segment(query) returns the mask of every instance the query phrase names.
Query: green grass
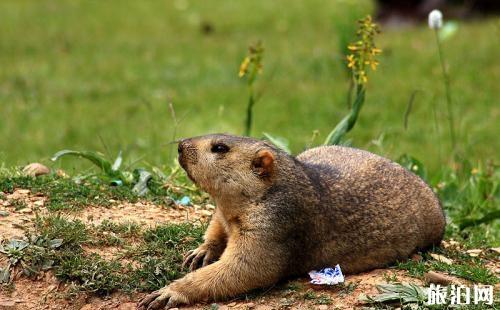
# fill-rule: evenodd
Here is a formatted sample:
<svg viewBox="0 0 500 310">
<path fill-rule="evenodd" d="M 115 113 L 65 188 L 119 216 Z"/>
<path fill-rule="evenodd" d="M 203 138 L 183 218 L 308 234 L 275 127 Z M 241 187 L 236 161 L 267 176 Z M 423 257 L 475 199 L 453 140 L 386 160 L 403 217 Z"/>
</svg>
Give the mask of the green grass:
<svg viewBox="0 0 500 310">
<path fill-rule="evenodd" d="M 167 104 L 171 98 L 181 122 L 176 136 L 189 136 L 215 132 L 242 133 L 247 98 L 245 82 L 237 79 L 238 68 L 249 44 L 261 38 L 265 47 L 264 73 L 256 83 L 263 96 L 255 107 L 255 135 L 265 132 L 289 138 L 293 152 L 301 151 L 317 128 L 320 134 L 315 143 L 322 142 L 332 128 L 347 112 L 345 64 L 339 52 L 346 48 L 339 45 L 347 36 L 338 29 L 352 28 L 354 21 L 372 11 L 373 5 L 370 1 L 346 2 L 303 1 L 230 3 L 178 1 L 156 2 L 119 1 L 7 1 L 0 2 L 0 27 L 3 31 L 0 47 L 0 114 L 9 116 L 0 123 L 0 160 L 11 166 L 36 161 L 46 162 L 57 151 L 64 148 L 107 151 L 114 157 L 123 148 L 131 162 L 139 158 L 157 165 L 170 164 L 175 149 L 164 145 L 173 138 L 174 127 Z M 438 57 L 432 32 L 423 23 L 420 27 L 400 29 L 384 29 L 378 41 L 383 51 L 380 68 L 370 79 L 366 102 L 357 126 L 351 134 L 355 145 L 395 158 L 404 153 L 413 154 L 433 170 L 446 161 L 449 145 L 445 116 L 445 104 Z M 493 38 L 499 35 L 495 19 L 459 24 L 458 33 L 444 43 L 444 52 L 449 63 L 460 148 L 475 163 L 495 156 L 500 146 L 496 134 L 499 130 L 497 97 L 497 45 Z M 407 131 L 403 129 L 403 115 L 413 90 L 422 90 L 416 96 Z M 87 166 L 71 159 L 64 159 L 61 166 L 69 170 Z M 216 30 L 208 36 L 199 31 L 202 23 L 211 23 Z M 382 149 L 370 142 L 383 136 Z M 438 128 L 433 124 L 433 108 L 437 110 Z"/>
<path fill-rule="evenodd" d="M 135 202 L 138 198 L 129 188 L 109 186 L 96 179 L 92 179 L 84 181 L 80 184 L 76 183 L 73 179 L 60 177 L 56 175 L 49 175 L 37 178 L 18 175 L 13 176 L 10 174 L 0 175 L 0 191 L 8 193 L 12 193 L 17 188 L 27 188 L 36 193 L 40 193 L 49 197 L 47 204 L 47 208 L 51 211 L 64 210 L 77 210 L 89 205 L 99 205 L 104 207 L 112 204 L 111 200 L 126 200 Z"/>
<path fill-rule="evenodd" d="M 17 169 L 7 169 L 3 171 L 0 168 L 0 192 L 9 193 L 13 193 L 17 189 L 30 189 L 34 194 L 39 193 L 49 198 L 45 204 L 50 211 L 64 210 L 69 211 L 73 210 L 77 211 L 89 205 L 107 207 L 122 201 L 135 202 L 140 198 L 132 191 L 132 187 L 124 186 L 113 186 L 108 184 L 107 179 L 101 178 L 99 174 L 88 176 L 82 179 L 79 175 L 72 178 L 59 176 L 56 174 L 51 174 L 35 178 L 22 175 L 21 171 Z M 167 207 L 172 206 L 174 201 L 179 199 L 185 195 L 189 195 L 193 202 L 204 202 L 208 198 L 191 185 L 186 184 L 186 175 L 175 172 L 169 182 L 172 186 L 168 188 L 164 187 L 162 181 L 157 178 L 152 180 L 148 184 L 150 191 L 147 195 L 142 198 Z M 27 206 L 23 201 L 14 201 L 15 209 L 21 209 Z"/>
<path fill-rule="evenodd" d="M 106 295 L 116 290 L 127 291 L 149 291 L 161 288 L 173 280 L 178 278 L 185 273 L 180 268 L 182 261 L 182 254 L 195 247 L 201 242 L 204 226 L 188 224 L 166 224 L 144 230 L 140 230 L 136 225 L 117 224 L 109 221 L 100 225 L 97 229 L 93 226 L 89 227 L 79 220 L 70 220 L 59 215 L 52 215 L 37 218 L 35 231 L 28 234 L 29 245 L 25 247 L 13 248 L 7 252 L 8 257 L 17 260 L 11 266 L 19 265 L 27 276 L 35 276 L 42 270 L 53 269 L 56 276 L 61 280 L 74 283 L 76 291 L 90 292 L 100 295 Z M 134 245 L 122 243 L 109 243 L 103 242 L 102 231 L 114 231 L 123 239 L 134 238 Z M 112 258 L 105 258 L 96 253 L 84 251 L 84 247 L 98 249 L 104 246 L 117 246 L 119 252 Z M 55 241 L 58 246 L 51 246 Z"/>
</svg>

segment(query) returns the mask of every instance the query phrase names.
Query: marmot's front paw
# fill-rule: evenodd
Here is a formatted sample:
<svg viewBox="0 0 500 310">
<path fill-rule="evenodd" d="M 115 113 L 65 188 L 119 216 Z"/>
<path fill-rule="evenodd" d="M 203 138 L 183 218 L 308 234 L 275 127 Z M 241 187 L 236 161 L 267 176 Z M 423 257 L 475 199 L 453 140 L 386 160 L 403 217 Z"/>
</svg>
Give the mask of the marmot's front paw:
<svg viewBox="0 0 500 310">
<path fill-rule="evenodd" d="M 137 310 L 145 310 L 168 309 L 177 306 L 181 304 L 187 304 L 188 300 L 186 296 L 173 290 L 167 286 L 150 294 L 146 296 L 141 300 L 137 306 Z"/>
<path fill-rule="evenodd" d="M 203 267 L 210 264 L 219 258 L 223 252 L 223 248 L 217 244 L 211 243 L 206 242 L 198 247 L 197 249 L 190 251 L 185 255 L 183 265 L 182 263 L 182 268 L 189 266 L 190 272 L 198 268 Z"/>
</svg>

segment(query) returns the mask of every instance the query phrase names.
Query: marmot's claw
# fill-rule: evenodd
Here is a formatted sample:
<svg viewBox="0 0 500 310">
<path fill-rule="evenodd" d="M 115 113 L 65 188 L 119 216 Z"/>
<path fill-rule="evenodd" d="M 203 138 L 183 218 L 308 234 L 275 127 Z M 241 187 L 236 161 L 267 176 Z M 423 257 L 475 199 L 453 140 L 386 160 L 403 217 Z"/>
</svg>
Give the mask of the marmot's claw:
<svg viewBox="0 0 500 310">
<path fill-rule="evenodd" d="M 193 271 L 198 268 L 200 261 L 204 258 L 208 251 L 206 250 L 201 250 L 197 252 L 197 253 L 192 260 L 192 261 L 190 265 L 190 271 Z"/>
<path fill-rule="evenodd" d="M 214 261 L 215 255 L 214 251 L 210 248 L 202 244 L 201 246 L 194 250 L 188 252 L 185 256 L 184 261 L 182 265 L 182 269 L 188 266 L 190 271 L 193 271 L 201 267 L 208 265 Z"/>
<path fill-rule="evenodd" d="M 193 252 L 194 254 L 195 250 L 190 250 L 184 255 L 184 259 L 182 265 L 181 264 L 181 269 L 184 269 L 190 262 L 193 258 Z"/>
<path fill-rule="evenodd" d="M 172 290 L 167 287 L 162 289 L 154 292 L 148 295 L 141 300 L 137 306 L 137 310 L 147 310 L 168 309 L 187 302 L 187 299 L 182 295 Z"/>
<path fill-rule="evenodd" d="M 160 291 L 158 290 L 159 291 L 155 291 L 147 295 L 139 302 L 137 306 L 137 310 L 145 310 L 148 305 L 150 305 L 151 302 L 159 296 L 161 295 Z"/>
</svg>

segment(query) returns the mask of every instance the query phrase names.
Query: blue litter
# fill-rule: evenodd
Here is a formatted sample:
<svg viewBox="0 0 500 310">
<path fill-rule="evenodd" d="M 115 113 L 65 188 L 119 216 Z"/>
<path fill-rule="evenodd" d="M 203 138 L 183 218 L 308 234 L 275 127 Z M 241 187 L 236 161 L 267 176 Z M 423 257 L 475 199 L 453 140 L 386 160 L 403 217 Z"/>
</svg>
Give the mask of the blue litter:
<svg viewBox="0 0 500 310">
<path fill-rule="evenodd" d="M 190 204 L 190 198 L 187 196 L 183 196 L 181 199 L 176 201 L 176 204 L 186 206 Z"/>
<path fill-rule="evenodd" d="M 318 271 L 314 270 L 309 272 L 309 276 L 311 277 L 311 283 L 313 284 L 322 285 L 326 284 L 327 285 L 333 285 L 345 282 L 345 280 L 340 267 L 338 264 L 333 268 L 325 268 Z"/>
</svg>

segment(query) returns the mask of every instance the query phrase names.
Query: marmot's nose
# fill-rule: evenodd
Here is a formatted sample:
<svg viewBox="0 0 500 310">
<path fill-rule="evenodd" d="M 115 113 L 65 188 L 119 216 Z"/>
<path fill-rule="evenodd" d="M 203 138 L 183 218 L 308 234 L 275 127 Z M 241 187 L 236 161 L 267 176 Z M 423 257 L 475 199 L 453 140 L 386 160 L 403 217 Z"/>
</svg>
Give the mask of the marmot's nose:
<svg viewBox="0 0 500 310">
<path fill-rule="evenodd" d="M 184 155 L 184 156 L 188 155 L 193 152 L 194 147 L 192 143 L 191 139 L 182 139 L 178 144 L 178 154 L 180 155 Z"/>
<path fill-rule="evenodd" d="M 183 139 L 185 140 L 181 140 L 178 144 L 178 151 L 179 155 L 181 155 L 185 149 L 186 149 L 188 144 L 189 144 L 187 140 L 188 139 Z"/>
</svg>

